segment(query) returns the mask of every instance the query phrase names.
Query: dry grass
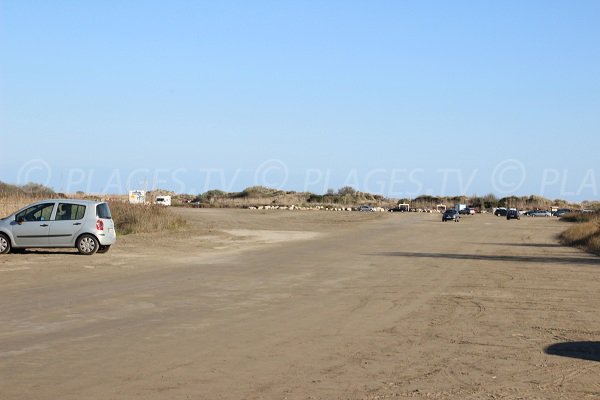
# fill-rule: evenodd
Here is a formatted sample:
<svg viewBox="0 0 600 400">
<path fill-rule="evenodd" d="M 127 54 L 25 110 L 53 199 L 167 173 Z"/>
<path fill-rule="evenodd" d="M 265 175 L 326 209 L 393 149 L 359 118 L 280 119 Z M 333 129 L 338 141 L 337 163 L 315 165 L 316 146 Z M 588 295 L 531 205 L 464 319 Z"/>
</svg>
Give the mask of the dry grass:
<svg viewBox="0 0 600 400">
<path fill-rule="evenodd" d="M 569 228 L 560 235 L 560 239 L 563 244 L 581 248 L 591 253 L 600 254 L 600 217 L 596 215 L 583 222 L 579 222 Z"/>
<path fill-rule="evenodd" d="M 597 233 L 597 234 L 591 237 L 588 241 L 586 246 L 588 251 L 592 252 L 596 254 L 600 255 L 600 234 Z"/>
<path fill-rule="evenodd" d="M 573 212 L 563 215 L 561 218 L 562 221 L 573 222 L 588 222 L 598 218 L 596 214 L 592 213 Z"/>
<path fill-rule="evenodd" d="M 179 229 L 186 225 L 186 221 L 182 218 L 176 215 L 168 208 L 163 206 L 147 205 L 137 205 L 124 202 L 110 202 L 110 207 L 117 233 L 123 235 L 141 233 L 161 232 Z"/>
<path fill-rule="evenodd" d="M 0 218 L 6 217 L 17 211 L 21 208 L 26 206 L 31 203 L 35 202 L 42 199 L 41 197 L 18 195 L 0 195 Z"/>
</svg>

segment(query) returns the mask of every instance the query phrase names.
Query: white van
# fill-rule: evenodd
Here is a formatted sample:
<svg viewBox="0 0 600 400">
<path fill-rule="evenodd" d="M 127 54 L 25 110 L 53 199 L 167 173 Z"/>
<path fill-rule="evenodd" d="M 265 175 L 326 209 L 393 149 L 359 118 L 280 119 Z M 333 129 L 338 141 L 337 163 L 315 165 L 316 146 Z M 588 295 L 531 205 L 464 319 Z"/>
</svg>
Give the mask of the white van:
<svg viewBox="0 0 600 400">
<path fill-rule="evenodd" d="M 157 196 L 154 202 L 155 205 L 170 206 L 171 206 L 171 196 Z"/>
</svg>

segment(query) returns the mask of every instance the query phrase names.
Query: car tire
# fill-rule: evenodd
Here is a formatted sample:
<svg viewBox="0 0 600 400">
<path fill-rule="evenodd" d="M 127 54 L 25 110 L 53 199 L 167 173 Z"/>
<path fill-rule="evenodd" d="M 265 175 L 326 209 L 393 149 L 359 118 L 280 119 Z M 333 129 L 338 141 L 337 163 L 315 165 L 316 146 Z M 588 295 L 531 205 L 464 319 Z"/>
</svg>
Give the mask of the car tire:
<svg viewBox="0 0 600 400">
<path fill-rule="evenodd" d="M 11 244 L 10 239 L 7 235 L 3 234 L 0 234 L 0 254 L 8 254 L 11 250 Z"/>
<path fill-rule="evenodd" d="M 111 246 L 109 245 L 100 245 L 97 251 L 98 254 L 103 254 L 109 251 L 109 250 Z"/>
<path fill-rule="evenodd" d="M 84 234 L 77 239 L 76 246 L 80 254 L 85 255 L 92 255 L 97 252 L 100 246 L 98 240 L 92 235 L 88 234 Z"/>
</svg>

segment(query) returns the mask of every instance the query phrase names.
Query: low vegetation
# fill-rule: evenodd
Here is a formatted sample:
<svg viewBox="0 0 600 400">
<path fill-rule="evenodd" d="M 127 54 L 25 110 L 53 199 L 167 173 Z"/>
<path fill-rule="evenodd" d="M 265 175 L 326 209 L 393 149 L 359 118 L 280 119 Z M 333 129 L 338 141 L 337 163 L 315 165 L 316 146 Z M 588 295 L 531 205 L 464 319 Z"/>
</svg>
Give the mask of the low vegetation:
<svg viewBox="0 0 600 400">
<path fill-rule="evenodd" d="M 563 220 L 574 221 L 574 224 L 560 235 L 560 239 L 563 244 L 580 248 L 592 253 L 600 255 L 600 216 L 598 213 L 588 214 L 575 213 L 562 218 Z"/>
<path fill-rule="evenodd" d="M 320 195 L 308 192 L 302 192 L 288 191 L 273 189 L 261 186 L 255 186 L 244 189 L 242 192 L 226 192 L 219 190 L 210 190 L 190 200 L 202 207 L 244 207 L 261 205 L 300 206 L 314 206 L 318 205 L 327 206 L 334 206 L 339 205 L 350 206 L 364 204 L 369 204 L 375 206 L 395 206 L 396 200 L 387 199 L 383 196 L 361 192 L 347 186 L 335 191 L 331 189 L 324 194 Z"/>
<path fill-rule="evenodd" d="M 562 216 L 561 219 L 562 221 L 571 222 L 578 222 L 580 223 L 585 222 L 589 222 L 595 219 L 597 219 L 597 215 L 596 213 L 592 213 L 572 212 L 574 213 L 569 213 Z"/>
<path fill-rule="evenodd" d="M 58 195 L 51 189 L 42 185 L 31 183 L 24 185 L 13 185 L 2 182 L 0 182 L 0 218 L 8 216 L 19 209 L 31 203 L 45 198 L 54 197 L 58 197 Z"/>
<path fill-rule="evenodd" d="M 29 183 L 25 185 L 13 185 L 2 182 L 0 182 L 0 197 L 18 196 L 29 197 L 50 197 L 56 195 L 56 194 L 52 189 L 42 185 L 34 183 Z"/>
<path fill-rule="evenodd" d="M 168 208 L 163 206 L 130 204 L 125 202 L 110 202 L 110 207 L 117 233 L 121 235 L 144 233 L 161 232 L 179 229 L 186 225 L 186 221 L 182 218 L 175 214 Z"/>
<path fill-rule="evenodd" d="M 19 195 L 10 196 L 4 195 L 0 195 L 0 218 L 3 218 L 9 215 L 23 207 L 29 204 L 38 200 L 39 198 L 25 196 Z"/>
<path fill-rule="evenodd" d="M 220 190 L 211 190 L 199 195 L 194 198 L 184 195 L 175 196 L 174 201 L 179 204 L 183 204 L 192 202 L 201 207 L 240 207 L 273 205 L 288 206 L 337 206 L 352 207 L 364 204 L 375 206 L 391 208 L 400 203 L 409 203 L 412 209 L 434 209 L 440 204 L 451 206 L 455 204 L 466 204 L 473 207 L 490 211 L 498 207 L 514 207 L 525 210 L 538 209 L 548 209 L 552 206 L 562 208 L 570 208 L 575 209 L 580 207 L 560 199 L 552 200 L 537 196 L 513 196 L 498 198 L 492 194 L 481 196 L 444 196 L 422 195 L 415 198 L 392 199 L 379 195 L 359 191 L 349 186 L 343 187 L 337 190 L 330 189 L 323 194 L 277 190 L 260 186 L 248 187 L 240 192 L 227 192 Z"/>
</svg>

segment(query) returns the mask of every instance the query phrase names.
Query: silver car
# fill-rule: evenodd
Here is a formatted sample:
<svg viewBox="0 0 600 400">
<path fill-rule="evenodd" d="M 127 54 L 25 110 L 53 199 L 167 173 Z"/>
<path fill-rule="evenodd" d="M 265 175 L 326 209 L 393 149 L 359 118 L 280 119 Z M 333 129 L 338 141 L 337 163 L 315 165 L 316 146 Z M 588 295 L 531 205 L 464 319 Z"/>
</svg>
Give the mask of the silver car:
<svg viewBox="0 0 600 400">
<path fill-rule="evenodd" d="M 76 200 L 64 199 L 54 200 L 50 199 L 37 202 L 30 205 L 5 218 L 0 220 L 0 254 L 8 253 L 13 249 L 38 248 L 77 248 L 81 254 L 88 255 L 107 252 L 112 244 L 116 243 L 116 232 L 108 204 L 104 202 L 84 200 Z"/>
<path fill-rule="evenodd" d="M 526 213 L 526 215 L 533 217 L 548 217 L 552 216 L 551 212 L 550 211 L 542 210 L 533 210 Z"/>
</svg>

